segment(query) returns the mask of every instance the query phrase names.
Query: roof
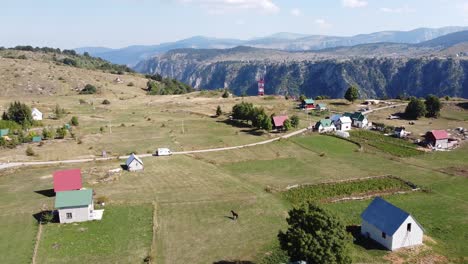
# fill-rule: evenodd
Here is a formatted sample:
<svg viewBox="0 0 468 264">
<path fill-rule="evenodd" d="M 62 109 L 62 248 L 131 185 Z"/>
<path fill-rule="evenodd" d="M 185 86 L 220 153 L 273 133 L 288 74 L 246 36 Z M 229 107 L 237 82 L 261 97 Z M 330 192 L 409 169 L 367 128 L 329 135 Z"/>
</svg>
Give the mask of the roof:
<svg viewBox="0 0 468 264">
<path fill-rule="evenodd" d="M 141 159 L 137 157 L 133 152 L 128 158 L 126 162 L 126 165 L 129 166 L 133 160 L 137 160 L 139 163 L 143 165 L 143 163 Z"/>
<path fill-rule="evenodd" d="M 347 116 L 342 116 L 344 117 L 340 117 L 339 120 L 341 123 L 352 123 L 352 122 L 351 118 Z"/>
<path fill-rule="evenodd" d="M 42 113 L 36 108 L 32 108 L 32 112 L 34 113 L 35 112 Z"/>
<path fill-rule="evenodd" d="M 79 169 L 70 169 L 72 170 L 67 170 L 57 171 L 53 173 L 54 189 L 55 192 L 69 191 L 74 190 L 78 190 L 82 188 L 82 183 L 81 170 Z"/>
<path fill-rule="evenodd" d="M 312 99 L 305 99 L 304 102 L 306 104 L 313 104 L 316 102 Z"/>
<path fill-rule="evenodd" d="M 428 133 L 431 133 L 436 140 L 444 139 L 448 139 L 449 138 L 448 133 L 444 130 L 433 130 Z"/>
<path fill-rule="evenodd" d="M 341 117 L 341 115 L 339 114 L 335 114 L 333 115 L 332 115 L 330 119 L 332 120 L 332 122 L 338 121 Z"/>
<path fill-rule="evenodd" d="M 318 128 L 321 124 L 324 127 L 329 127 L 333 124 L 332 123 L 331 119 L 322 119 L 316 123 L 316 128 Z"/>
<path fill-rule="evenodd" d="M 405 127 L 397 127 L 393 130 L 396 132 L 400 132 L 405 130 Z"/>
<path fill-rule="evenodd" d="M 407 219 L 410 214 L 379 197 L 376 197 L 361 215 L 362 219 L 378 228 L 380 230 L 391 236 L 396 232 L 403 222 Z"/>
<path fill-rule="evenodd" d="M 342 115 L 345 116 L 352 117 L 353 115 L 353 113 L 347 112 L 346 112 Z"/>
<path fill-rule="evenodd" d="M 56 196 L 55 203 L 55 208 L 73 207 L 90 205 L 92 202 L 92 197 L 93 193 L 92 189 L 86 189 L 84 190 L 78 190 L 70 191 L 58 192 Z"/>
<path fill-rule="evenodd" d="M 282 116 L 274 116 L 273 119 L 273 123 L 275 127 L 281 127 L 285 124 L 284 123 L 288 118 L 288 116 L 284 115 Z"/>
<path fill-rule="evenodd" d="M 319 103 L 318 106 L 321 108 L 326 108 L 327 104 L 323 103 Z"/>
</svg>

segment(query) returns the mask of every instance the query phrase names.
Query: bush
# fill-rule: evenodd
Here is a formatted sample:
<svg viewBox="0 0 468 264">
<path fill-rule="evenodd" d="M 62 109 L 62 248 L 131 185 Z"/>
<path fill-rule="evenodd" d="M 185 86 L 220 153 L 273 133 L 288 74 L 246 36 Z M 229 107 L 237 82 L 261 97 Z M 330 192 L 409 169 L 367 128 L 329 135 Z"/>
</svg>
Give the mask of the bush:
<svg viewBox="0 0 468 264">
<path fill-rule="evenodd" d="M 9 107 L 6 112 L 3 113 L 2 118 L 4 120 L 8 120 L 13 121 L 19 124 L 24 127 L 29 127 L 32 125 L 33 121 L 32 117 L 31 108 L 25 104 L 22 103 L 18 101 L 14 101 L 16 102 L 11 103 Z"/>
<path fill-rule="evenodd" d="M 439 97 L 433 95 L 429 95 L 426 97 L 425 104 L 427 111 L 426 117 L 432 117 L 436 118 L 440 115 L 440 111 L 442 107 Z"/>
<path fill-rule="evenodd" d="M 34 156 L 35 154 L 35 153 L 31 146 L 28 146 L 25 152 L 27 156 Z"/>
<path fill-rule="evenodd" d="M 134 83 L 133 82 L 129 82 L 127 85 L 127 86 L 132 87 L 134 86 Z"/>
<path fill-rule="evenodd" d="M 57 128 L 56 133 L 56 137 L 57 139 L 61 139 L 65 138 L 65 137 L 67 134 L 67 130 L 65 126 L 63 127 Z"/>
<path fill-rule="evenodd" d="M 345 99 L 351 102 L 354 102 L 359 96 L 359 92 L 358 88 L 354 86 L 350 86 L 346 92 L 344 96 Z"/>
<path fill-rule="evenodd" d="M 66 111 L 65 109 L 60 107 L 61 106 L 57 104 L 53 112 L 55 116 L 55 119 L 59 119 L 66 115 Z"/>
<path fill-rule="evenodd" d="M 106 99 L 102 101 L 102 104 L 107 105 L 111 104 L 112 103 L 108 100 Z"/>
<path fill-rule="evenodd" d="M 70 121 L 71 125 L 74 126 L 78 126 L 79 124 L 78 118 L 77 116 L 73 116 Z"/>
<path fill-rule="evenodd" d="M 228 90 L 229 89 L 225 89 L 222 95 L 222 98 L 229 98 L 230 94 Z"/>
<path fill-rule="evenodd" d="M 222 110 L 220 106 L 218 104 L 216 111 L 216 116 L 221 116 L 222 114 Z"/>
<path fill-rule="evenodd" d="M 287 220 L 289 226 L 286 232 L 279 231 L 278 237 L 281 248 L 287 252 L 291 261 L 305 261 L 308 263 L 351 263 L 351 258 L 349 254 L 349 238 L 346 232 L 345 227 L 339 218 L 328 211 L 314 204 L 307 204 L 299 208 L 295 208 L 290 211 Z"/>
<path fill-rule="evenodd" d="M 42 137 L 44 140 L 53 139 L 54 137 L 54 135 L 53 130 L 45 128 L 43 128 L 42 133 Z"/>
<path fill-rule="evenodd" d="M 79 103 L 82 104 L 87 104 L 87 102 L 83 99 L 79 99 Z"/>
<path fill-rule="evenodd" d="M 299 117 L 297 115 L 293 115 L 291 118 L 291 123 L 292 127 L 297 128 L 299 125 Z"/>
<path fill-rule="evenodd" d="M 405 116 L 410 119 L 417 119 L 426 115 L 427 113 L 426 106 L 424 102 L 414 97 L 413 96 L 410 100 L 410 101 L 405 110 Z"/>
<path fill-rule="evenodd" d="M 88 84 L 80 91 L 80 94 L 95 94 L 97 92 L 97 88 L 94 85 Z"/>
</svg>

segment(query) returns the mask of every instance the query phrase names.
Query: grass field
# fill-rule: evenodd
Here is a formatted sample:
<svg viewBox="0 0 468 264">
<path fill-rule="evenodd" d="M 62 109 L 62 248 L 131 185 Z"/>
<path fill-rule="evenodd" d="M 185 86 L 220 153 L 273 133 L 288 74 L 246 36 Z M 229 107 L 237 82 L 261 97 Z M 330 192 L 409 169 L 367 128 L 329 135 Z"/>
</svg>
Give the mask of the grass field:
<svg viewBox="0 0 468 264">
<path fill-rule="evenodd" d="M 428 243 L 428 250 L 414 256 L 407 255 L 395 256 L 386 251 L 365 248 L 356 243 L 352 252 L 355 262 L 377 263 L 395 262 L 397 256 L 412 264 L 428 256 L 442 256 L 452 262 L 466 263 L 468 221 L 467 172 L 468 148 L 466 144 L 452 152 L 440 152 L 417 155 L 402 153 L 401 149 L 413 149 L 400 141 L 378 137 L 362 137 L 362 150 L 358 145 L 338 138 L 311 133 L 268 144 L 223 152 L 144 158 L 145 170 L 137 173 L 122 172 L 111 177 L 106 176 L 108 170 L 119 168 L 123 161 L 92 162 L 83 164 L 16 168 L 0 172 L 0 221 L 2 263 L 29 263 L 38 227 L 33 216 L 44 207 L 53 208 L 54 198 L 49 195 L 52 184 L 52 174 L 55 170 L 78 167 L 82 169 L 84 186 L 95 190 L 97 197 L 104 196 L 109 199 L 102 221 L 67 225 L 50 224 L 44 227 L 37 259 L 38 263 L 81 262 L 120 263 L 140 263 L 149 253 L 153 239 L 155 248 L 152 257 L 159 263 L 222 263 L 226 261 L 259 261 L 274 248 L 278 231 L 286 227 L 285 217 L 292 204 L 276 194 L 265 192 L 269 187 L 278 189 L 297 184 L 313 184 L 383 175 L 393 175 L 412 182 L 429 191 L 385 197 L 413 214 L 434 242 Z M 43 146 L 31 145 L 38 156 L 26 157 L 24 145 L 12 150 L 1 149 L 0 161 L 29 160 L 51 160 L 99 156 L 103 149 L 112 155 L 151 152 L 158 147 L 169 147 L 173 150 L 187 150 L 237 145 L 264 140 L 281 134 L 257 133 L 248 127 L 236 127 L 222 122 L 229 117 L 211 118 L 219 104 L 226 113 L 235 104 L 244 100 L 265 108 L 268 113 L 299 115 L 302 128 L 320 118 L 296 109 L 296 103 L 280 97 L 266 99 L 255 97 L 223 99 L 211 91 L 174 96 L 145 96 L 145 78 L 125 74 L 123 84 L 114 83 L 115 75 L 87 71 L 35 61 L 28 63 L 18 60 L 0 59 L 0 73 L 5 75 L 10 88 L 0 99 L 1 112 L 11 101 L 18 100 L 39 108 L 48 116 L 57 103 L 71 113 L 61 120 L 45 119 L 46 126 L 58 126 L 68 122 L 72 115 L 78 116 L 81 125 L 74 130 L 81 143 L 72 139 L 45 142 Z M 421 119 L 408 129 L 417 135 L 431 129 L 467 127 L 466 111 L 454 106 L 444 108 L 440 119 Z M 359 215 L 370 200 L 324 205 L 343 218 L 347 225 L 360 224 Z M 388 115 L 401 109 L 389 109 L 370 114 L 370 121 L 383 122 L 389 125 L 407 125 L 405 120 L 385 120 Z M 73 88 L 86 83 L 97 84 L 102 92 L 96 95 L 77 95 Z M 355 111 L 360 106 L 339 100 L 327 101 L 332 111 Z M 34 92 L 40 85 L 53 87 L 53 96 Z M 153 203 L 157 205 L 155 219 L 159 228 L 153 236 Z M 228 219 L 230 210 L 235 210 L 240 216 L 238 221 Z M 33 82 L 33 92 L 28 92 L 28 80 Z M 111 100 L 111 105 L 101 105 L 103 99 Z M 126 86 L 129 81 L 135 82 L 135 87 Z M 64 75 L 65 85 L 57 79 Z"/>
<path fill-rule="evenodd" d="M 114 206 L 106 207 L 102 221 L 97 221 L 62 225 L 53 223 L 45 225 L 42 236 L 37 258 L 38 263 L 141 263 L 146 257 L 150 255 L 150 248 L 153 234 L 152 230 L 153 210 L 151 205 L 140 205 L 136 206 Z"/>
</svg>

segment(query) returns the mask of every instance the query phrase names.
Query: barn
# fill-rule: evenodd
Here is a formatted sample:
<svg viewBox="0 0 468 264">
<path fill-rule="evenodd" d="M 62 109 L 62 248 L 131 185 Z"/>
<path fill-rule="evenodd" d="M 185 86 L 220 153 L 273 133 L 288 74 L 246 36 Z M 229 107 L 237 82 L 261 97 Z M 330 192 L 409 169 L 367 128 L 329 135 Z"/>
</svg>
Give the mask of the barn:
<svg viewBox="0 0 468 264">
<path fill-rule="evenodd" d="M 143 170 L 143 163 L 141 159 L 137 157 L 133 152 L 128 158 L 126 162 L 127 170 L 130 171 L 136 171 Z"/>
<path fill-rule="evenodd" d="M 280 116 L 274 116 L 273 119 L 273 126 L 278 130 L 283 129 L 284 125 L 284 123 L 288 118 L 288 116 L 284 115 Z"/>
<path fill-rule="evenodd" d="M 93 189 L 85 189 L 83 190 L 79 190 L 58 192 L 56 196 L 55 203 L 55 207 L 58 211 L 59 219 L 60 223 L 66 223 L 81 222 L 93 220 L 98 220 L 102 219 L 103 211 L 105 210 L 94 210 L 93 195 Z"/>
<path fill-rule="evenodd" d="M 427 144 L 437 149 L 447 149 L 449 146 L 449 137 L 448 133 L 444 130 L 433 130 L 426 133 L 426 140 Z"/>
<path fill-rule="evenodd" d="M 375 241 L 390 250 L 395 250 L 399 248 L 419 245 L 422 244 L 424 231 L 420 224 L 416 221 L 412 215 L 386 201 L 380 197 L 376 197 L 365 210 L 361 215 L 362 220 L 361 231 L 362 235 Z"/>
<path fill-rule="evenodd" d="M 56 193 L 59 192 L 75 190 L 80 190 L 82 187 L 82 181 L 81 170 L 79 169 L 70 169 L 72 170 L 67 170 L 57 171 L 53 173 L 53 178 L 54 190 Z"/>
<path fill-rule="evenodd" d="M 37 108 L 33 108 L 31 113 L 33 120 L 39 121 L 43 119 L 43 115 L 42 112 L 40 112 Z"/>
<path fill-rule="evenodd" d="M 307 99 L 303 100 L 301 104 L 301 108 L 306 109 L 315 109 L 315 101 L 312 99 Z"/>
</svg>

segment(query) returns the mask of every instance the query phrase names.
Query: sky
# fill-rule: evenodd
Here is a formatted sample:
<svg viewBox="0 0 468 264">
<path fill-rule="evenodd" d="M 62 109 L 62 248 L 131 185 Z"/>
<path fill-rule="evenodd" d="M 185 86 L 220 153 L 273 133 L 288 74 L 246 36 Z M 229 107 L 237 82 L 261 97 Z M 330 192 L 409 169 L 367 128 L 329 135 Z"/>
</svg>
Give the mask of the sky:
<svg viewBox="0 0 468 264">
<path fill-rule="evenodd" d="M 62 48 L 73 48 L 89 46 L 118 48 L 133 45 L 151 45 L 174 41 L 194 36 L 204 36 L 222 38 L 248 39 L 265 36 L 279 32 L 286 32 L 346 36 L 388 30 L 409 30 L 421 27 L 468 26 L 468 0 L 78 0 L 0 0 L 0 46 L 9 47 L 19 45 L 45 46 Z"/>
</svg>

